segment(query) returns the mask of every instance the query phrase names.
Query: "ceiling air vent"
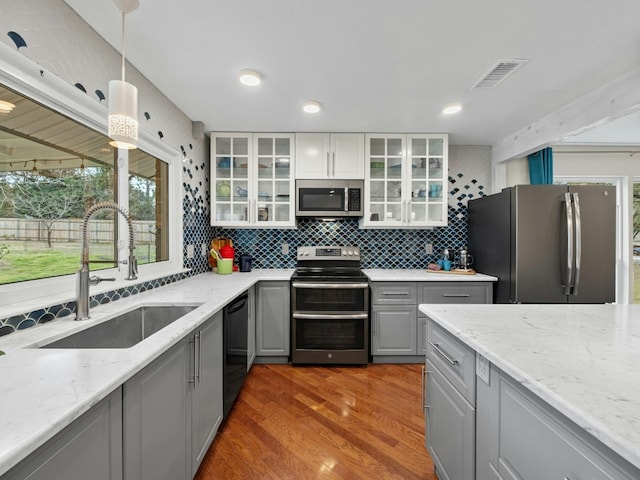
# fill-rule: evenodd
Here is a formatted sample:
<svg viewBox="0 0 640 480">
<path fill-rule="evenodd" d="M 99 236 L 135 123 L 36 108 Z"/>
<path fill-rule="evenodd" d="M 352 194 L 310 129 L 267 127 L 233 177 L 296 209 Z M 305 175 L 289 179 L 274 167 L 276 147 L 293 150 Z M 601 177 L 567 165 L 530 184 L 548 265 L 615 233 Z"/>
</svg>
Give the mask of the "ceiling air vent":
<svg viewBox="0 0 640 480">
<path fill-rule="evenodd" d="M 507 59 L 497 61 L 479 80 L 475 82 L 471 89 L 480 88 L 494 88 L 501 83 L 529 60 L 523 59 Z"/>
</svg>

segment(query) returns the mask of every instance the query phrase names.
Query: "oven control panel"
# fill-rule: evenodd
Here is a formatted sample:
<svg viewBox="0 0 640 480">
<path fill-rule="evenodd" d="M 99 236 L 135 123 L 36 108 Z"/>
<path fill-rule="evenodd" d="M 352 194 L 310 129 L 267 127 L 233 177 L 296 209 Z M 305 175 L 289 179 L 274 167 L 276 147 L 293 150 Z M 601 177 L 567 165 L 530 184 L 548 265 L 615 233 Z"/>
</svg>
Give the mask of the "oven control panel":
<svg viewBox="0 0 640 480">
<path fill-rule="evenodd" d="M 341 258 L 351 260 L 360 260 L 360 252 L 358 247 L 350 246 L 305 246 L 297 248 L 297 260 L 333 260 Z"/>
</svg>

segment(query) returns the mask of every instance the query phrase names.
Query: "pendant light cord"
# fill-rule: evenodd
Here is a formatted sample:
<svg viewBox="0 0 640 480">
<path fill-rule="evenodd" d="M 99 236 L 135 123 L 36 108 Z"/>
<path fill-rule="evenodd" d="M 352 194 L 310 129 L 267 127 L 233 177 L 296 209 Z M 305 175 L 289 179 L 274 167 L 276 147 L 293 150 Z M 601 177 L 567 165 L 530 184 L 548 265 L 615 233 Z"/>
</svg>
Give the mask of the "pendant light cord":
<svg viewBox="0 0 640 480">
<path fill-rule="evenodd" d="M 126 15 L 124 11 L 122 11 L 122 80 L 124 83 L 125 79 L 125 50 L 126 46 L 125 39 L 125 15 Z"/>
</svg>

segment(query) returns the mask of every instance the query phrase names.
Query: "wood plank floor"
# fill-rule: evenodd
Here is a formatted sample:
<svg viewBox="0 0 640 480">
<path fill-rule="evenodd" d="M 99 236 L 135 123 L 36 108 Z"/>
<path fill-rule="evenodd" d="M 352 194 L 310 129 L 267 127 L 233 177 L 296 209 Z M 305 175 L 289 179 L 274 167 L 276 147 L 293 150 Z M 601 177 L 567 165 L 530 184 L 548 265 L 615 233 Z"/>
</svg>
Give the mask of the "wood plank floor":
<svg viewBox="0 0 640 480">
<path fill-rule="evenodd" d="M 424 419 L 421 407 L 421 365 L 370 365 L 366 367 L 294 367 L 287 365 L 254 365 L 230 415 L 223 425 L 203 462 L 195 480 L 269 479 L 290 480 L 319 479 L 417 479 L 436 480 L 432 462 L 424 446 Z"/>
</svg>

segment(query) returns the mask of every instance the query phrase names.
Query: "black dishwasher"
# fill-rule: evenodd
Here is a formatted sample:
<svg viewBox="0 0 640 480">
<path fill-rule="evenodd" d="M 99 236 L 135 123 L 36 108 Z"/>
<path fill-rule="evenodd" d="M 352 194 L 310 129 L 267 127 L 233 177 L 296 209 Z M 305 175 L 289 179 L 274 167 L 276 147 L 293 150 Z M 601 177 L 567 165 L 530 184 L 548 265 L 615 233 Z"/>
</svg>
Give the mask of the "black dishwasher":
<svg viewBox="0 0 640 480">
<path fill-rule="evenodd" d="M 223 385 L 223 418 L 226 419 L 235 401 L 247 374 L 248 358 L 248 293 L 244 292 L 225 307 L 223 313 L 224 365 L 223 376 L 224 380 Z"/>
</svg>

